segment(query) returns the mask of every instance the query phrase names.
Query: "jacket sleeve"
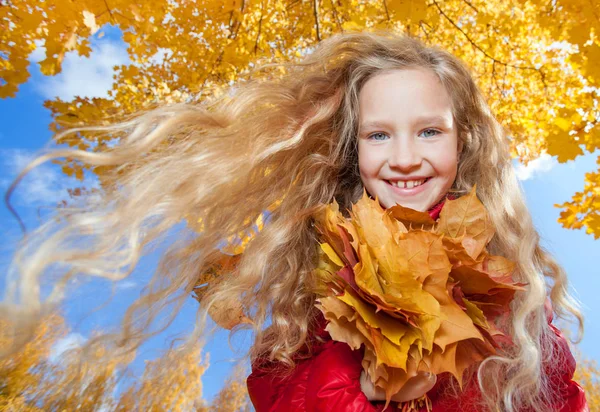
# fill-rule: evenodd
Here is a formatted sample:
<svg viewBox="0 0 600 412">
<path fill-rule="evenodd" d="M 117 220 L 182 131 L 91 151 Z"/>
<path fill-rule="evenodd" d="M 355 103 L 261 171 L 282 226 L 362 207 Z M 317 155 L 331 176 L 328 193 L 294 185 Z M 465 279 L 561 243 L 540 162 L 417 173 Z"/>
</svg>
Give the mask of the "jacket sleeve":
<svg viewBox="0 0 600 412">
<path fill-rule="evenodd" d="M 353 351 L 347 344 L 328 340 L 323 346 L 319 352 L 310 358 L 299 362 L 291 374 L 283 378 L 272 372 L 273 369 L 260 367 L 253 363 L 252 373 L 247 379 L 248 391 L 252 402 L 257 412 L 288 411 L 341 411 L 374 412 L 382 409 L 371 404 L 362 391 L 360 385 L 360 379 L 362 355 L 360 351 Z"/>
<path fill-rule="evenodd" d="M 553 316 L 553 311 L 549 299 L 547 299 L 545 307 L 547 320 L 551 330 L 555 333 L 554 349 L 551 359 L 552 365 L 545 365 L 546 374 L 550 377 L 550 383 L 558 396 L 558 402 L 555 406 L 555 410 L 559 412 L 585 412 L 589 411 L 584 391 L 582 387 L 572 379 L 576 368 L 576 362 L 572 354 L 566 339 L 559 329 L 552 324 Z"/>
</svg>

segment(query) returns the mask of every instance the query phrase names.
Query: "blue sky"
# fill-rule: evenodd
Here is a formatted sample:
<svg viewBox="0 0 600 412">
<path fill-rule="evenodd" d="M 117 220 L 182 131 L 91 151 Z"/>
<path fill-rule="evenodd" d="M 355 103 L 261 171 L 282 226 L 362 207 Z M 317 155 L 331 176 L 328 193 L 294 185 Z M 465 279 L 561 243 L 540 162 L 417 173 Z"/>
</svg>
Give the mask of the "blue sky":
<svg viewBox="0 0 600 412">
<path fill-rule="evenodd" d="M 50 78 L 42 76 L 34 63 L 42 58 L 43 50 L 35 51 L 31 57 L 31 78 L 20 90 L 16 98 L 0 100 L 0 188 L 4 193 L 17 173 L 36 152 L 49 143 L 51 136 L 48 126 L 51 121 L 50 112 L 43 107 L 43 101 L 57 96 L 69 101 L 76 95 L 92 97 L 105 97 L 112 84 L 112 66 L 129 62 L 119 31 L 108 29 L 102 39 L 93 38 L 93 52 L 90 58 L 67 55 L 60 75 Z M 596 170 L 597 153 L 584 156 L 563 165 L 546 156 L 533 162 L 526 168 L 516 164 L 531 212 L 545 247 L 551 251 L 569 275 L 572 292 L 581 300 L 586 318 L 586 333 L 580 347 L 587 356 L 600 361 L 600 347 L 594 343 L 600 339 L 600 300 L 596 297 L 600 287 L 600 270 L 597 260 L 600 255 L 600 242 L 581 231 L 564 230 L 556 221 L 560 212 L 552 204 L 566 202 L 574 192 L 582 190 L 584 173 Z M 109 309 L 94 313 L 89 313 L 109 296 L 109 283 L 97 280 L 85 283 L 65 306 L 68 321 L 74 327 L 73 331 L 59 346 L 79 344 L 95 329 L 114 325 L 114 321 L 139 294 L 144 281 L 150 275 L 158 260 L 158 253 L 143 259 L 131 278 L 117 285 L 117 293 Z M 53 165 L 45 164 L 34 170 L 22 183 L 13 197 L 13 203 L 29 229 L 35 227 L 43 217 L 48 215 L 48 208 L 68 195 L 66 190 L 76 182 L 64 176 Z M 233 353 L 229 350 L 225 332 L 220 332 L 206 349 L 210 354 L 210 367 L 203 378 L 205 398 L 210 400 L 218 390 L 229 372 Z M 146 344 L 134 366 L 139 372 L 143 366 L 143 359 L 153 359 L 165 345 L 167 338 L 190 330 L 197 303 L 191 298 L 169 331 Z M 4 274 L 15 245 L 21 235 L 17 222 L 3 204 L 0 210 L 0 228 L 5 240 L 0 248 L 0 268 Z M 242 334 L 232 341 L 243 351 L 250 343 L 247 335 Z"/>
</svg>

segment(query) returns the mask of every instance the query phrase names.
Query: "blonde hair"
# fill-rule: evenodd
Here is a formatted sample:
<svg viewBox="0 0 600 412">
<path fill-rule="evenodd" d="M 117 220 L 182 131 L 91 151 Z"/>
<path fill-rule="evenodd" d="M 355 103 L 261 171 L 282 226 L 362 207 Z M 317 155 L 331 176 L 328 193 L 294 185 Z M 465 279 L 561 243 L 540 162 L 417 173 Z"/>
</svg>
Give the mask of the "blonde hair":
<svg viewBox="0 0 600 412">
<path fill-rule="evenodd" d="M 567 289 L 567 275 L 541 246 L 511 164 L 508 139 L 464 64 L 452 54 L 409 37 L 384 32 L 337 34 L 321 42 L 312 54 L 295 63 L 261 66 L 261 76 L 239 84 L 232 93 L 198 105 L 184 104 L 161 107 L 113 126 L 70 129 L 62 134 L 91 131 L 124 136 L 119 145 L 99 154 L 75 150 L 58 150 L 36 159 L 23 173 L 51 158 L 68 157 L 103 169 L 103 195 L 78 208 L 57 211 L 59 216 L 27 237 L 15 256 L 9 296 L 1 311 L 32 320 L 62 299 L 67 278 L 81 274 L 117 280 L 129 276 L 146 247 L 184 219 L 189 223 L 164 255 L 145 293 L 128 308 L 120 333 L 110 339 L 138 344 L 155 332 L 148 331 L 153 320 L 167 305 L 176 302 L 179 308 L 200 274 L 206 272 L 219 257 L 219 246 L 224 239 L 250 227 L 254 219 L 280 200 L 262 231 L 249 243 L 235 271 L 224 275 L 202 299 L 194 336 L 202 334 L 206 310 L 217 302 L 238 302 L 253 323 L 233 329 L 252 327 L 256 339 L 249 353 L 251 358 L 264 357 L 294 367 L 292 356 L 304 346 L 315 325 L 313 270 L 316 264 L 316 239 L 311 216 L 320 206 L 336 200 L 344 210 L 358 200 L 363 189 L 358 170 L 357 146 L 358 96 L 363 85 L 370 78 L 389 69 L 421 68 L 434 71 L 451 96 L 459 138 L 464 143 L 453 191 L 466 194 L 476 183 L 478 196 L 486 207 L 497 231 L 489 250 L 518 262 L 515 280 L 528 283 L 526 292 L 518 294 L 512 304 L 512 318 L 505 331 L 513 337 L 514 349 L 484 360 L 477 375 L 488 409 L 514 411 L 526 406 L 541 411 L 553 398 L 541 365 L 553 333 L 549 330 L 544 312 L 546 277 L 553 281 L 549 297 L 558 315 L 574 314 L 582 331 L 582 316 Z M 68 271 L 56 284 L 50 297 L 42 302 L 39 290 L 43 273 L 56 262 L 68 266 Z M 202 217 L 203 230 L 198 233 L 192 222 Z M 284 76 L 273 75 L 269 69 L 285 67 Z M 85 236 L 85 248 L 77 240 Z"/>
</svg>

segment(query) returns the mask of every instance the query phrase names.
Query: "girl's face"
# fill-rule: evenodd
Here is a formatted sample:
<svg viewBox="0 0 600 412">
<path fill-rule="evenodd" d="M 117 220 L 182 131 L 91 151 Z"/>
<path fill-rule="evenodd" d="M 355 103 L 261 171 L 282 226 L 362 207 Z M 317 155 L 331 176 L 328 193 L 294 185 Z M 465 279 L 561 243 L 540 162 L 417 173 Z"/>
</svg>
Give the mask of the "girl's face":
<svg viewBox="0 0 600 412">
<path fill-rule="evenodd" d="M 451 187 L 457 175 L 459 144 L 451 106 L 450 96 L 435 74 L 429 69 L 417 69 L 395 70 L 376 75 L 366 82 L 359 94 L 359 117 L 358 154 L 361 179 L 368 193 L 373 197 L 377 196 L 382 207 L 388 208 L 397 204 L 416 210 L 426 211 L 440 201 Z"/>
</svg>

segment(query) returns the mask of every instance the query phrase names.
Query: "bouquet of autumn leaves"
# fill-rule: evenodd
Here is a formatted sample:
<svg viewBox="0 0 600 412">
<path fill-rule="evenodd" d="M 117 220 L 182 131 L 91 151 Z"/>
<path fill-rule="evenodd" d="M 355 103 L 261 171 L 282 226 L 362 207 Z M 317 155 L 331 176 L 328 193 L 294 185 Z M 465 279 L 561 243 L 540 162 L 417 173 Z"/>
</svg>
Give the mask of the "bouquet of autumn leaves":
<svg viewBox="0 0 600 412">
<path fill-rule="evenodd" d="M 356 350 L 365 345 L 362 367 L 375 386 L 385 390 L 387 407 L 392 396 L 420 371 L 438 374 L 449 371 L 462 384 L 463 370 L 495 353 L 502 340 L 511 342 L 496 326 L 495 321 L 509 314 L 509 305 L 516 291 L 525 286 L 512 281 L 515 264 L 505 258 L 488 254 L 486 246 L 494 234 L 492 223 L 473 189 L 471 193 L 455 200 L 447 200 L 436 223 L 429 214 L 397 205 L 384 210 L 377 200 L 369 199 L 366 194 L 352 207 L 349 218 L 343 217 L 335 201 L 322 209 L 315 217 L 315 226 L 320 237 L 319 263 L 317 269 L 317 306 L 328 321 L 326 329 L 334 340 L 344 342 Z"/>
</svg>

